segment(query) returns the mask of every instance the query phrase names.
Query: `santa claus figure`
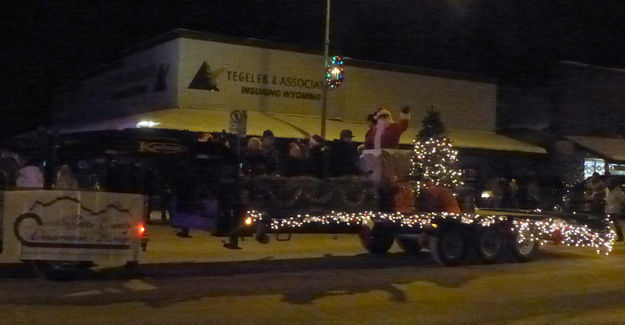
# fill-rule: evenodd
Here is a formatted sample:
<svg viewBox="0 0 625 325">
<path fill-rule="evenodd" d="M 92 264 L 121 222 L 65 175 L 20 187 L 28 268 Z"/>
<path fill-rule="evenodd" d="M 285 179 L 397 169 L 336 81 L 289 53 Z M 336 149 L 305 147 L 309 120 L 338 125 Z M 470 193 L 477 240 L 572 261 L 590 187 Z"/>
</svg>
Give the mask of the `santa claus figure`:
<svg viewBox="0 0 625 325">
<path fill-rule="evenodd" d="M 400 137 L 403 132 L 407 130 L 410 118 L 409 108 L 408 106 L 404 106 L 401 111 L 399 122 L 394 122 L 389 110 L 385 108 L 379 108 L 375 114 L 376 125 L 368 132 L 365 141 L 365 149 L 377 149 L 398 148 Z"/>
</svg>

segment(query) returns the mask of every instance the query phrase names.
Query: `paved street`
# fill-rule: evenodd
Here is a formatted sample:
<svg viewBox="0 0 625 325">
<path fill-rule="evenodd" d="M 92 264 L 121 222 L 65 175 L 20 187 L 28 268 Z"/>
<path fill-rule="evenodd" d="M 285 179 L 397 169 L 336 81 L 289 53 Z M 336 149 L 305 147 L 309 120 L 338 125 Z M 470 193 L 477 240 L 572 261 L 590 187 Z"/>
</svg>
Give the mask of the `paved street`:
<svg viewBox="0 0 625 325">
<path fill-rule="evenodd" d="M 330 324 L 456 324 L 460 323 L 491 324 L 616 324 L 625 322 L 625 246 L 621 243 L 610 257 L 597 256 L 591 250 L 546 246 L 536 260 L 526 264 L 466 265 L 452 268 L 436 266 L 428 255 L 406 256 L 395 248 L 388 257 L 365 255 L 354 235 L 298 235 L 289 242 L 278 242 L 262 245 L 250 240 L 242 241 L 240 250 L 227 250 L 221 247 L 221 238 L 212 238 L 202 232 L 192 232 L 193 238 L 185 239 L 176 237 L 172 228 L 156 225 L 149 229 L 152 240 L 139 270 L 130 272 L 120 268 L 101 267 L 79 279 L 67 282 L 53 282 L 42 279 L 31 273 L 7 266 L 0 268 L 0 324 Z"/>
</svg>

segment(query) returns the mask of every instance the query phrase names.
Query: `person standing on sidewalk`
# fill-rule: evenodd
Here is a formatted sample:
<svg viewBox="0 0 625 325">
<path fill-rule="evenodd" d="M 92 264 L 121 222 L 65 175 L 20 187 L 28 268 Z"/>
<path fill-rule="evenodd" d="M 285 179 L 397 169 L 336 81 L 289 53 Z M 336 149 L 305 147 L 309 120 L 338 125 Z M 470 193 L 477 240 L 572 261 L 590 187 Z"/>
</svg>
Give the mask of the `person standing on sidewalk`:
<svg viewBox="0 0 625 325">
<path fill-rule="evenodd" d="M 589 199 L 591 203 L 591 209 L 593 213 L 597 214 L 601 214 L 602 211 L 605 211 L 604 202 L 605 204 L 606 187 L 606 183 L 602 179 L 599 173 L 595 172 L 591 177 L 588 182 L 587 186 L 590 193 Z"/>
<path fill-rule="evenodd" d="M 622 228 L 623 220 L 623 216 L 625 201 L 625 193 L 621 190 L 620 185 L 615 178 L 612 177 L 608 179 L 608 188 L 606 197 L 606 201 L 605 214 L 614 222 L 616 230 L 617 236 L 617 241 L 623 241 L 623 233 Z"/>
</svg>

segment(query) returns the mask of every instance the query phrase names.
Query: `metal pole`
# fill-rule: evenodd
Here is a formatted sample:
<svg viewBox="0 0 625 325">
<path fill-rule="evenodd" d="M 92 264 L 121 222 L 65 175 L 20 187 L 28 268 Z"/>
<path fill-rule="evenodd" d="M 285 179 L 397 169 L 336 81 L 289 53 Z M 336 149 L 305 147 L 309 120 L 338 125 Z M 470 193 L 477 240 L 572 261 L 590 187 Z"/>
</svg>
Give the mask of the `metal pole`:
<svg viewBox="0 0 625 325">
<path fill-rule="evenodd" d="M 332 0 L 327 0 L 326 17 L 325 39 L 324 50 L 323 72 L 324 80 L 326 77 L 326 68 L 328 60 L 329 53 L 329 46 L 330 42 L 329 38 L 330 20 L 330 1 Z M 325 139 L 326 137 L 326 126 L 327 104 L 327 83 L 324 82 L 322 97 L 321 125 L 321 137 Z"/>
</svg>

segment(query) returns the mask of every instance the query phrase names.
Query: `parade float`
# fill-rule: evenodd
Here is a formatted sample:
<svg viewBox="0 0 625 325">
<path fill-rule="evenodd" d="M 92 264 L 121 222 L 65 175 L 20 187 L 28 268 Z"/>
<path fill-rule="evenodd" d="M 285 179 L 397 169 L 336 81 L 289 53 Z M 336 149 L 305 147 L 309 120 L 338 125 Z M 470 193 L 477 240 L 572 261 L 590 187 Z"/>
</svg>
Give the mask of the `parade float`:
<svg viewBox="0 0 625 325">
<path fill-rule="evenodd" d="M 518 261 L 528 261 L 535 255 L 540 245 L 548 242 L 578 247 L 590 247 L 600 254 L 610 254 L 616 235 L 609 220 L 588 225 L 578 222 L 576 216 L 535 211 L 497 212 L 460 212 L 453 190 L 461 181 L 461 174 L 456 167 L 456 152 L 452 147 L 436 114 L 432 113 L 424 121 L 424 129 L 415 137 L 413 150 L 400 150 L 380 145 L 389 140 L 372 133 L 371 148 L 361 151 L 359 162 L 360 173 L 333 177 L 293 176 L 242 173 L 239 156 L 236 149 L 237 135 L 220 134 L 220 141 L 200 142 L 197 133 L 171 130 L 140 129 L 67 135 L 59 142 L 57 164 L 74 163 L 80 189 L 22 189 L 6 187 L 2 193 L 0 262 L 29 262 L 47 276 L 57 277 L 66 270 L 75 270 L 101 263 L 139 263 L 141 249 L 145 249 L 150 211 L 159 211 L 170 216 L 169 224 L 174 227 L 205 230 L 216 236 L 225 236 L 224 247 L 237 249 L 240 236 L 255 236 L 259 242 L 268 243 L 272 234 L 279 241 L 288 240 L 294 233 L 358 233 L 364 249 L 373 254 L 386 254 L 394 243 L 406 252 L 429 251 L 436 262 L 445 265 L 457 265 L 476 255 L 483 263 L 494 263 L 509 255 Z"/>
<path fill-rule="evenodd" d="M 374 149 L 364 150 L 360 158 L 361 168 L 366 177 L 287 180 L 266 178 L 253 186 L 257 200 L 247 201 L 248 210 L 242 227 L 257 227 L 257 237 L 266 242 L 265 232 L 276 232 L 276 237 L 320 229 L 334 229 L 341 227 L 357 230 L 364 248 L 374 254 L 385 254 L 395 242 L 408 253 L 428 249 L 434 260 L 443 265 L 456 265 L 464 261 L 472 250 L 483 263 L 493 263 L 508 255 L 521 262 L 529 261 L 537 252 L 540 245 L 548 242 L 577 247 L 590 247 L 600 254 L 610 254 L 616 236 L 610 221 L 606 219 L 591 225 L 579 224 L 575 216 L 539 211 L 522 211 L 462 213 L 458 207 L 453 189 L 461 183 L 461 173 L 456 167 L 456 153 L 447 137 L 438 115 L 433 109 L 423 121 L 423 128 L 415 138 L 413 150 L 399 150 L 379 146 L 380 136 L 370 142 L 376 142 Z"/>
</svg>

